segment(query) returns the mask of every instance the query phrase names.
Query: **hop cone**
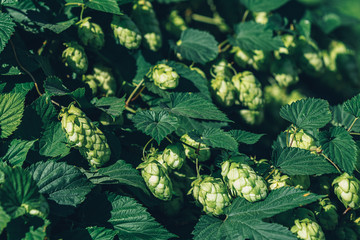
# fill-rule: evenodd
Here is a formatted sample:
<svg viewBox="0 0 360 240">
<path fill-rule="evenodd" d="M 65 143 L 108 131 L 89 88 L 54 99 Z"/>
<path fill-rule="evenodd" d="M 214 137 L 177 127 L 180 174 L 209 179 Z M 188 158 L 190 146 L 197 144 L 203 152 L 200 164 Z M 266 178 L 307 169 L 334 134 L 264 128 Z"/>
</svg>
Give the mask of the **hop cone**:
<svg viewBox="0 0 360 240">
<path fill-rule="evenodd" d="M 224 59 L 222 59 L 216 63 L 212 68 L 212 72 L 214 73 L 216 77 L 220 77 L 224 79 L 226 80 L 224 81 L 230 81 L 234 74 L 230 67 L 229 68 L 229 63 Z"/>
<path fill-rule="evenodd" d="M 280 47 L 279 49 L 274 51 L 274 55 L 276 59 L 280 60 L 283 56 L 292 55 L 294 52 L 296 46 L 295 39 L 294 35 L 289 34 L 285 34 L 281 36 L 281 38 L 284 44 L 284 47 Z"/>
<path fill-rule="evenodd" d="M 239 114 L 244 121 L 248 124 L 251 125 L 258 125 L 262 123 L 264 119 L 264 110 L 262 109 L 255 110 L 249 109 L 241 109 L 239 112 Z"/>
<path fill-rule="evenodd" d="M 329 198 L 325 198 L 323 199 L 322 199 L 317 203 L 313 209 L 314 212 L 319 222 L 319 223 L 324 230 L 334 230 L 336 227 L 338 223 L 338 219 L 339 217 L 337 213 L 337 209 L 335 205 L 331 203 L 330 199 Z"/>
<path fill-rule="evenodd" d="M 269 185 L 269 189 L 272 190 L 273 190 L 286 186 L 290 186 L 289 184 L 290 180 L 290 176 L 283 174 L 281 174 L 279 170 L 275 170 L 275 171 L 272 176 L 272 177 L 267 180 Z"/>
<path fill-rule="evenodd" d="M 248 71 L 244 71 L 243 73 L 239 73 L 232 77 L 232 81 L 239 95 L 239 99 L 242 104 L 250 109 L 255 110 L 263 107 L 264 102 L 263 99 L 263 95 L 260 82 L 258 81 L 252 73 Z"/>
<path fill-rule="evenodd" d="M 223 181 L 219 178 L 215 178 L 208 176 L 203 176 L 193 181 L 191 185 L 192 187 L 189 193 L 193 192 L 192 193 L 194 198 L 203 205 L 203 211 L 209 214 L 215 215 L 215 216 L 223 214 L 224 208 L 230 205 L 230 197 L 227 191 L 227 189 Z"/>
<path fill-rule="evenodd" d="M 235 92 L 235 88 L 232 83 L 231 81 L 226 81 L 224 77 L 220 76 L 217 76 L 217 77 L 211 80 L 211 88 L 216 101 L 218 103 L 222 106 L 226 107 L 230 107 L 234 105 L 236 97 Z"/>
<path fill-rule="evenodd" d="M 235 53 L 234 58 L 235 62 L 241 67 L 244 68 L 248 65 L 252 66 L 255 70 L 261 71 L 265 70 L 268 60 L 268 56 L 261 50 L 257 50 L 246 52 L 248 51 L 244 51 L 237 47 L 234 47 L 231 51 Z"/>
<path fill-rule="evenodd" d="M 345 207 L 349 207 L 354 209 L 358 209 L 360 206 L 360 181 L 356 178 L 346 173 L 343 173 L 343 174 L 333 180 L 332 185 L 334 188 L 334 192 L 337 196 L 339 200 L 343 203 Z"/>
<path fill-rule="evenodd" d="M 270 70 L 279 86 L 283 87 L 287 87 L 296 83 L 300 80 L 299 79 L 296 66 L 295 65 L 289 58 L 282 58 L 281 60 L 275 61 L 271 64 Z"/>
<path fill-rule="evenodd" d="M 162 158 L 165 163 L 172 169 L 180 169 L 185 161 L 186 156 L 185 154 L 185 150 L 182 144 L 180 143 L 176 143 L 174 144 L 168 145 L 164 150 L 162 154 Z"/>
<path fill-rule="evenodd" d="M 80 109 L 76 107 L 71 103 L 68 108 L 63 108 L 58 116 L 62 117 L 61 122 L 63 128 L 69 141 L 74 147 L 78 148 L 80 152 L 89 162 L 92 166 L 99 167 L 106 163 L 110 158 L 111 152 L 105 136 L 100 129 L 93 125 L 93 124 Z"/>
<path fill-rule="evenodd" d="M 116 42 L 124 46 L 129 49 L 136 49 L 140 46 L 142 38 L 141 34 L 138 28 L 135 24 L 126 14 L 120 16 L 118 15 L 113 15 L 113 18 L 111 23 L 111 27 L 113 31 Z"/>
<path fill-rule="evenodd" d="M 296 218 L 294 224 L 291 228 L 290 230 L 295 234 L 296 234 L 299 239 L 310 240 L 325 240 L 325 236 L 323 231 L 321 227 L 315 220 L 314 214 L 309 210 L 304 208 L 300 208 L 295 211 L 295 216 Z"/>
<path fill-rule="evenodd" d="M 156 157 L 150 157 L 144 162 L 138 165 L 137 169 L 141 169 L 141 174 L 147 186 L 154 196 L 160 200 L 167 201 L 171 200 L 172 196 L 172 183 L 164 166 L 159 163 L 156 159 Z"/>
<path fill-rule="evenodd" d="M 179 79 L 180 77 L 175 70 L 171 67 L 165 64 L 157 64 L 152 68 L 151 77 L 153 80 L 155 85 L 164 90 L 169 89 L 173 89 L 177 87 L 179 83 Z"/>
<path fill-rule="evenodd" d="M 152 6 L 151 2 L 144 0 L 138 0 L 133 6 L 133 13 L 132 18 L 135 23 L 138 27 L 143 37 L 143 43 L 145 47 L 153 51 L 157 51 L 161 48 L 162 44 L 162 38 L 159 24 Z"/>
<path fill-rule="evenodd" d="M 187 29 L 187 28 L 186 24 L 184 20 L 179 14 L 177 10 L 172 10 L 169 16 L 165 25 L 166 30 L 175 35 L 176 36 L 180 36 L 180 35 L 182 32 L 183 31 Z"/>
<path fill-rule="evenodd" d="M 111 68 L 106 67 L 102 65 L 95 65 L 93 70 L 94 70 L 93 76 L 98 83 L 98 88 L 103 95 L 108 96 L 113 96 L 116 94 L 116 90 L 117 86 L 116 81 L 111 71 Z"/>
<path fill-rule="evenodd" d="M 210 157 L 211 153 L 210 149 L 204 144 L 200 142 L 200 146 L 198 154 L 197 154 L 195 148 L 196 150 L 199 146 L 199 143 L 194 140 L 191 138 L 186 134 L 185 134 L 179 139 L 183 142 L 193 147 L 193 148 L 190 147 L 184 144 L 183 145 L 185 152 L 186 157 L 187 157 L 192 160 L 196 160 L 197 156 L 199 158 L 197 159 L 201 162 L 207 161 Z"/>
<path fill-rule="evenodd" d="M 95 49 L 100 50 L 104 45 L 105 40 L 103 31 L 101 27 L 98 24 L 90 22 L 90 18 L 87 18 L 80 22 L 80 23 L 78 27 L 78 34 L 79 38 L 84 45 Z"/>
<path fill-rule="evenodd" d="M 268 191 L 266 183 L 262 177 L 256 174 L 254 170 L 250 166 L 244 162 L 235 162 L 231 160 L 226 160 L 228 161 L 223 162 L 221 168 L 222 169 L 221 174 L 224 180 L 227 184 L 229 188 L 232 195 L 235 196 L 239 196 L 244 198 L 250 202 L 255 202 L 266 198 Z"/>
<path fill-rule="evenodd" d="M 315 142 L 315 140 L 309 135 L 305 133 L 303 129 L 299 130 L 293 128 L 289 130 L 290 135 L 289 140 L 289 144 L 291 147 L 295 147 L 307 150 L 311 150 L 312 148 L 316 147 Z"/>
<path fill-rule="evenodd" d="M 62 57 L 63 61 L 65 64 L 65 66 L 69 67 L 72 71 L 78 74 L 83 74 L 87 71 L 88 67 L 88 60 L 85 52 L 83 47 L 77 43 L 75 42 L 71 42 L 63 44 L 67 47 L 62 53 Z"/>
<path fill-rule="evenodd" d="M 98 90 L 98 84 L 94 76 L 92 75 L 84 75 L 83 74 L 82 81 L 88 85 L 91 90 L 92 94 L 95 95 L 97 94 Z"/>
</svg>

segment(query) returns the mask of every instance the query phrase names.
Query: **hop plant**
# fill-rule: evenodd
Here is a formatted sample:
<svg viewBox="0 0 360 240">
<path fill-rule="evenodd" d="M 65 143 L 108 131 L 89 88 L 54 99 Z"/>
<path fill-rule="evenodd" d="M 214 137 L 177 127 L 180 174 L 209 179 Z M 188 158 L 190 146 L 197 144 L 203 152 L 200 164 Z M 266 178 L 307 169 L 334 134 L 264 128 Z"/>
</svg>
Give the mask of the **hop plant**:
<svg viewBox="0 0 360 240">
<path fill-rule="evenodd" d="M 124 14 L 120 16 L 118 15 L 113 15 L 113 18 L 111 23 L 111 27 L 113 31 L 116 42 L 122 45 L 128 49 L 135 49 L 139 48 L 140 44 L 141 44 L 142 38 L 140 31 L 136 25 L 127 15 Z"/>
<path fill-rule="evenodd" d="M 299 239 L 310 240 L 325 240 L 325 235 L 320 225 L 316 222 L 314 214 L 310 210 L 302 208 L 300 208 L 295 211 L 295 218 L 294 224 L 291 228 L 290 230 L 295 234 L 296 234 Z"/>
<path fill-rule="evenodd" d="M 180 36 L 181 32 L 187 29 L 187 27 L 185 21 L 179 14 L 177 10 L 172 10 L 169 15 L 169 16 L 165 25 L 166 30 L 168 31 L 176 36 Z"/>
<path fill-rule="evenodd" d="M 226 59 L 221 59 L 214 65 L 213 65 L 211 70 L 212 70 L 213 75 L 215 75 L 215 77 L 220 77 L 226 80 L 226 81 L 230 81 L 234 74 Z"/>
<path fill-rule="evenodd" d="M 175 70 L 171 67 L 165 64 L 156 64 L 152 69 L 150 75 L 151 79 L 153 80 L 155 85 L 164 90 L 169 89 L 173 89 L 177 87 L 179 83 L 179 79 L 180 77 Z"/>
<path fill-rule="evenodd" d="M 268 55 L 263 52 L 265 51 L 259 50 L 255 50 L 250 52 L 244 51 L 237 47 L 235 47 L 231 50 L 234 54 L 234 60 L 240 67 L 245 68 L 246 66 L 250 66 L 254 69 L 260 71 L 262 71 L 266 70 L 266 66 L 268 62 Z"/>
<path fill-rule="evenodd" d="M 281 36 L 281 38 L 284 44 L 284 47 L 280 47 L 279 49 L 274 51 L 274 54 L 275 58 L 279 60 L 285 56 L 293 55 L 296 45 L 295 39 L 294 35 L 289 34 L 285 34 Z"/>
<path fill-rule="evenodd" d="M 338 223 L 338 219 L 339 217 L 337 213 L 337 209 L 335 205 L 331 202 L 329 198 L 324 198 L 319 201 L 313 208 L 314 213 L 317 218 L 319 223 L 324 230 L 334 230 L 336 227 Z"/>
<path fill-rule="evenodd" d="M 316 177 L 316 180 L 312 181 L 311 188 L 312 186 L 312 191 L 318 194 L 323 195 L 328 195 L 330 194 L 331 186 L 332 181 L 334 181 L 328 176 L 324 175 L 322 176 Z"/>
<path fill-rule="evenodd" d="M 172 169 L 180 169 L 184 163 L 185 161 L 186 156 L 185 154 L 185 150 L 182 144 L 180 143 L 176 143 L 174 144 L 168 145 L 164 150 L 162 154 L 162 158 L 165 163 Z"/>
<path fill-rule="evenodd" d="M 192 193 L 195 200 L 202 204 L 204 212 L 217 216 L 223 214 L 224 208 L 230 205 L 230 197 L 227 191 L 227 189 L 224 183 L 220 178 L 216 178 L 208 176 L 201 176 L 192 182 L 191 186 L 192 186 L 188 194 Z"/>
<path fill-rule="evenodd" d="M 283 87 L 287 87 L 296 83 L 300 80 L 299 79 L 296 66 L 295 65 L 289 58 L 282 58 L 281 60 L 275 61 L 272 64 L 270 68 L 275 80 L 278 84 L 279 86 Z"/>
<path fill-rule="evenodd" d="M 262 109 L 257 110 L 247 109 L 241 109 L 239 112 L 239 114 L 241 117 L 247 124 L 252 125 L 258 125 L 262 123 L 264 119 L 264 110 Z"/>
<path fill-rule="evenodd" d="M 65 64 L 65 66 L 69 67 L 72 71 L 78 74 L 83 74 L 87 71 L 88 67 L 88 61 L 84 48 L 76 42 L 68 42 L 70 43 L 65 43 L 63 44 L 67 47 L 62 53 L 62 59 Z"/>
<path fill-rule="evenodd" d="M 185 148 L 185 153 L 186 157 L 192 160 L 196 160 L 197 157 L 200 162 L 202 162 L 206 161 L 210 158 L 211 152 L 210 150 L 205 144 L 197 142 L 191 138 L 190 137 L 188 134 L 185 134 L 179 139 L 183 142 L 187 144 L 183 144 L 184 150 Z M 199 151 L 197 154 L 196 152 L 199 147 Z M 187 146 L 189 145 L 193 147 L 191 147 Z"/>
<path fill-rule="evenodd" d="M 211 80 L 211 86 L 212 92 L 215 98 L 215 101 L 222 106 L 226 107 L 230 107 L 234 105 L 236 97 L 235 90 L 236 90 L 231 81 L 226 81 L 224 77 L 220 76 L 217 76 L 217 77 Z"/>
<path fill-rule="evenodd" d="M 95 65 L 93 71 L 94 71 L 93 75 L 96 80 L 98 83 L 98 88 L 103 95 L 108 96 L 113 96 L 116 94 L 116 90 L 117 86 L 116 81 L 112 73 L 111 68 L 106 67 L 102 65 Z"/>
<path fill-rule="evenodd" d="M 90 18 L 84 18 L 80 23 L 78 27 L 78 36 L 81 41 L 85 46 L 94 48 L 95 49 L 100 50 L 104 45 L 105 40 L 104 35 L 102 28 L 98 24 L 91 22 L 90 23 Z"/>
<path fill-rule="evenodd" d="M 337 227 L 335 231 L 334 230 L 335 239 L 338 240 L 356 240 L 360 239 L 357 237 L 359 236 L 351 227 L 344 225 Z"/>
<path fill-rule="evenodd" d="M 102 112 L 99 118 L 99 122 L 103 125 L 108 126 L 119 126 L 123 125 L 124 121 L 124 119 L 123 115 L 121 115 L 115 118 L 115 119 L 108 115 L 107 113 L 103 112 Z"/>
<path fill-rule="evenodd" d="M 110 159 L 111 152 L 105 136 L 100 129 L 95 126 L 86 116 L 84 112 L 83 112 L 72 103 L 67 108 L 63 108 L 60 113 L 62 127 L 66 134 L 67 139 L 69 140 L 70 144 L 79 149 L 80 153 L 87 159 L 90 164 L 95 167 L 100 167 Z"/>
<path fill-rule="evenodd" d="M 92 75 L 83 75 L 82 77 L 82 81 L 88 85 L 91 90 L 92 94 L 93 95 L 95 96 L 97 94 L 98 90 L 98 84 L 94 76 Z"/>
<path fill-rule="evenodd" d="M 295 147 L 307 150 L 311 150 L 315 148 L 316 148 L 315 140 L 309 135 L 305 133 L 303 129 L 298 130 L 294 128 L 291 128 L 291 129 L 287 131 L 290 133 L 289 140 L 289 146 L 291 147 Z"/>
<path fill-rule="evenodd" d="M 139 29 L 142 34 L 143 40 L 142 42 L 144 46 L 152 51 L 157 51 L 161 48 L 162 44 L 162 38 L 159 24 L 152 6 L 151 2 L 146 0 L 138 0 L 133 6 L 133 11 L 132 18 L 136 25 Z"/>
<path fill-rule="evenodd" d="M 241 104 L 247 107 L 252 110 L 256 110 L 262 108 L 264 103 L 263 99 L 263 95 L 261 87 L 261 84 L 255 77 L 252 73 L 248 71 L 243 71 L 245 72 L 239 73 L 237 74 L 232 77 L 232 81 L 238 93 Z"/>
<path fill-rule="evenodd" d="M 360 181 L 356 178 L 354 176 L 350 176 L 348 173 L 344 173 L 333 180 L 332 185 L 334 189 L 334 192 L 337 196 L 339 200 L 343 203 L 345 207 L 349 207 L 354 209 L 358 209 L 360 206 Z"/>
<path fill-rule="evenodd" d="M 167 170 L 162 164 L 157 161 L 158 157 L 156 155 L 152 155 L 144 161 L 144 162 L 139 164 L 137 169 L 141 169 L 141 174 L 147 186 L 154 196 L 160 200 L 167 201 L 171 200 L 173 193 L 172 182 L 168 175 Z"/>
<path fill-rule="evenodd" d="M 223 176 L 224 182 L 226 182 L 233 196 L 239 196 L 244 198 L 250 202 L 255 202 L 266 198 L 268 193 L 268 189 L 266 183 L 263 178 L 255 173 L 255 172 L 249 165 L 242 161 L 227 160 L 221 164 L 221 175 Z"/>
<path fill-rule="evenodd" d="M 289 184 L 290 176 L 283 174 L 278 170 L 276 169 L 274 173 L 273 172 L 272 177 L 267 180 L 268 184 L 269 184 L 269 188 L 270 190 L 274 190 L 285 186 L 290 186 Z"/>
</svg>

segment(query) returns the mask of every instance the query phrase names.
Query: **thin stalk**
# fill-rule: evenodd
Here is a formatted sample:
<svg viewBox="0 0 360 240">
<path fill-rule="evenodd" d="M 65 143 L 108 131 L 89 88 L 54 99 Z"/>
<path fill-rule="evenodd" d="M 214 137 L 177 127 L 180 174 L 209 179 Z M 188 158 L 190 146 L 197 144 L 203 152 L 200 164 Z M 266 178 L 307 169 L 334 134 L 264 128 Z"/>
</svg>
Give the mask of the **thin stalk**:
<svg viewBox="0 0 360 240">
<path fill-rule="evenodd" d="M 245 22 L 247 17 L 249 13 L 249 10 L 246 10 L 244 14 L 241 22 Z"/>
<path fill-rule="evenodd" d="M 360 135 L 360 133 L 356 133 L 354 132 L 352 133 L 350 132 L 351 135 Z"/>
<path fill-rule="evenodd" d="M 264 181 L 265 180 L 267 180 L 275 171 L 275 167 L 268 175 L 269 176 L 265 177 Z"/>
<path fill-rule="evenodd" d="M 141 80 L 141 81 L 133 91 L 130 95 L 125 104 L 125 106 L 129 106 L 128 105 L 134 95 L 144 82 L 144 79 Z"/>
<path fill-rule="evenodd" d="M 172 144 L 173 143 L 171 139 L 170 138 L 166 136 L 165 138 Z"/>
<path fill-rule="evenodd" d="M 151 138 L 146 144 L 143 149 L 143 155 L 144 161 L 146 159 L 145 152 L 147 147 L 154 139 L 155 138 Z"/>
<path fill-rule="evenodd" d="M 136 113 L 136 110 L 133 109 L 127 106 L 125 106 L 125 109 L 130 112 L 132 113 Z"/>
<path fill-rule="evenodd" d="M 139 92 L 131 99 L 131 102 L 136 100 L 141 94 L 144 90 L 145 88 L 145 86 L 143 86 Z"/>
<path fill-rule="evenodd" d="M 346 131 L 350 132 L 355 123 L 358 119 L 357 116 L 353 121 L 348 130 Z"/>
<path fill-rule="evenodd" d="M 80 15 L 80 21 L 84 20 L 83 19 L 83 15 L 85 8 L 86 8 L 84 4 L 82 4 L 81 7 L 82 7 Z"/>
<path fill-rule="evenodd" d="M 200 178 L 200 170 L 198 156 L 196 159 L 196 166 L 197 178 Z"/>
<path fill-rule="evenodd" d="M 335 163 L 329 158 L 324 154 L 322 153 L 321 155 L 327 159 L 338 171 L 340 174 L 341 172 L 341 171 Z"/>
<path fill-rule="evenodd" d="M 192 19 L 196 21 L 205 23 L 213 25 L 218 25 L 218 21 L 217 21 L 212 18 L 197 14 L 192 14 Z"/>
</svg>

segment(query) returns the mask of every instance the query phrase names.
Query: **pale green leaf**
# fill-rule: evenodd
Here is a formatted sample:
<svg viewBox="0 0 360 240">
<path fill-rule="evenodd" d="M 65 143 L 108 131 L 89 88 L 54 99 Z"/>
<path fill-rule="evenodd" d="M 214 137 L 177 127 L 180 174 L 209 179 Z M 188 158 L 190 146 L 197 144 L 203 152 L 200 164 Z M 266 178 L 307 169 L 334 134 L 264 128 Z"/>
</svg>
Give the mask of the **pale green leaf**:
<svg viewBox="0 0 360 240">
<path fill-rule="evenodd" d="M 21 166 L 25 160 L 28 152 L 33 145 L 36 140 L 31 141 L 16 139 L 15 139 L 11 141 L 9 148 L 6 153 L 1 159 L 3 161 L 9 162 L 11 166 L 17 166 L 15 165 Z"/>
<path fill-rule="evenodd" d="M 360 93 L 352 98 L 346 101 L 343 106 L 345 111 L 349 112 L 349 113 L 358 118 L 360 117 Z"/>
<path fill-rule="evenodd" d="M 247 8 L 251 11 L 256 12 L 268 12 L 276 9 L 280 7 L 290 1 L 291 0 L 271 0 L 273 1 L 265 0 L 240 0 L 241 3 Z"/>
<path fill-rule="evenodd" d="M 332 117 L 331 113 L 329 109 L 329 105 L 327 101 L 322 99 L 308 98 L 304 99 L 291 103 L 293 104 L 283 106 L 280 110 L 280 116 L 294 124 L 297 127 L 303 129 L 314 129 L 323 127 L 330 121 Z"/>
<path fill-rule="evenodd" d="M 287 148 L 283 148 L 278 159 L 274 159 L 274 166 L 280 169 L 284 173 L 290 175 L 309 175 L 318 174 L 337 173 L 336 168 L 328 161 L 324 157 L 311 153 L 310 151 L 298 148 L 289 147 Z"/>
<path fill-rule="evenodd" d="M 22 116 L 23 116 L 24 108 L 24 100 L 25 100 L 23 95 L 19 93 L 9 93 L 5 94 L 0 94 L 0 120 L 1 134 L 1 138 L 5 138 L 11 135 L 17 128 L 20 124 Z"/>
<path fill-rule="evenodd" d="M 116 1 L 117 0 L 88 0 L 87 2 L 86 0 L 85 6 L 95 10 L 104 12 L 108 13 L 117 14 L 121 15 L 120 9 Z"/>
<path fill-rule="evenodd" d="M 259 141 L 261 137 L 265 135 L 266 134 L 260 134 L 252 133 L 247 131 L 241 130 L 230 130 L 229 133 L 230 134 L 232 135 L 234 139 L 240 143 L 250 144 L 254 144 Z"/>
<path fill-rule="evenodd" d="M 176 117 L 172 116 L 165 111 L 157 111 L 148 110 L 144 111 L 138 111 L 132 119 L 134 123 L 136 128 L 146 134 L 154 138 L 159 144 L 166 136 L 175 131 L 178 125 L 178 121 Z"/>
<path fill-rule="evenodd" d="M 85 200 L 86 195 L 89 193 L 93 186 L 81 172 L 76 166 L 69 165 L 64 162 L 46 161 L 48 162 L 39 162 L 35 164 L 30 166 L 28 170 L 29 170 L 41 193 L 45 195 L 49 199 L 54 201 L 61 205 L 65 205 L 76 206 Z"/>
<path fill-rule="evenodd" d="M 60 122 L 52 122 L 47 125 L 43 134 L 39 141 L 39 153 L 44 156 L 51 157 L 63 156 L 69 153 L 70 149 L 67 144 L 67 139 L 64 131 L 63 130 Z"/>
<path fill-rule="evenodd" d="M 213 103 L 207 100 L 198 94 L 186 93 L 170 93 L 170 103 L 163 107 L 163 108 L 173 114 L 193 118 L 198 119 L 211 120 L 231 122 L 224 113 L 219 110 Z"/>
<path fill-rule="evenodd" d="M 215 59 L 218 54 L 218 43 L 215 39 L 214 36 L 207 32 L 189 28 L 182 32 L 179 42 L 175 45 L 175 51 L 179 54 L 185 59 L 198 63 L 204 64 Z"/>
<path fill-rule="evenodd" d="M 138 203 L 133 199 L 129 197 L 123 196 L 118 196 L 110 195 L 109 198 L 112 206 L 111 217 L 109 221 L 115 229 L 119 231 L 118 235 L 120 239 L 147 240 L 166 240 L 173 237 L 177 236 L 171 233 L 170 233 L 155 220 L 146 210 L 143 206 Z"/>
<path fill-rule="evenodd" d="M 344 171 L 351 175 L 354 169 L 357 158 L 357 151 L 356 144 L 351 135 L 344 128 L 340 127 L 333 127 L 326 131 L 320 132 L 319 141 L 322 149 L 325 155 L 329 158 Z"/>
<path fill-rule="evenodd" d="M 279 36 L 274 37 L 272 29 L 267 29 L 266 25 L 265 25 L 251 21 L 247 22 L 241 23 L 235 25 L 235 37 L 230 37 L 230 42 L 233 46 L 237 46 L 241 48 L 241 49 L 245 51 L 252 50 L 257 50 L 270 51 L 275 50 L 283 46 L 283 42 Z"/>
<path fill-rule="evenodd" d="M 228 133 L 218 128 L 208 128 L 201 132 L 201 134 L 197 134 L 194 132 L 190 132 L 189 135 L 192 139 L 198 142 L 203 143 L 209 147 L 226 149 L 234 152 L 238 150 L 238 144 L 236 140 Z"/>
<path fill-rule="evenodd" d="M 62 82 L 61 79 L 55 76 L 50 76 L 48 77 L 47 77 L 44 84 L 45 92 L 50 96 L 60 96 L 67 95 L 71 93 L 70 90 L 65 87 Z"/>
<path fill-rule="evenodd" d="M 9 215 L 5 212 L 1 206 L 0 204 L 0 236 L 1 234 L 4 229 L 10 221 L 11 219 Z"/>
<path fill-rule="evenodd" d="M 87 227 L 86 229 L 89 233 L 91 237 L 91 239 L 96 240 L 113 240 L 117 233 L 118 232 L 112 229 L 108 229 L 103 227 L 99 227 L 95 226 L 96 227 Z"/>
<path fill-rule="evenodd" d="M 117 117 L 121 115 L 125 108 L 125 97 L 120 98 L 114 97 L 103 97 L 99 99 L 94 98 L 94 102 L 93 102 L 95 106 L 108 114 L 114 117 Z"/>
<path fill-rule="evenodd" d="M 0 35 L 0 52 L 2 52 L 14 31 L 15 31 L 14 26 L 15 28 L 15 24 L 9 14 L 3 13 L 1 11 L 0 16 L 0 30 L 1 28 Z"/>
</svg>

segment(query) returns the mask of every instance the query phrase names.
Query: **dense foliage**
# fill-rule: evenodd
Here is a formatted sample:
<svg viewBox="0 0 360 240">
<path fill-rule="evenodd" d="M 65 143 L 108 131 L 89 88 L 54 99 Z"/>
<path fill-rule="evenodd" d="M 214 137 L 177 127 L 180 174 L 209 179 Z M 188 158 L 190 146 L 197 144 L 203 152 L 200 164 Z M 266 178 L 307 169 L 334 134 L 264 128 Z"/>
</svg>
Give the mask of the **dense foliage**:
<svg viewBox="0 0 360 240">
<path fill-rule="evenodd" d="M 360 240 L 360 51 L 359 2 L 348 0 L 339 1 L 333 0 L 111 0 L 1 0 L 0 25 L 0 138 L 0 239 L 92 239 L 100 240 L 123 239 L 206 239 L 319 239 Z"/>
</svg>

